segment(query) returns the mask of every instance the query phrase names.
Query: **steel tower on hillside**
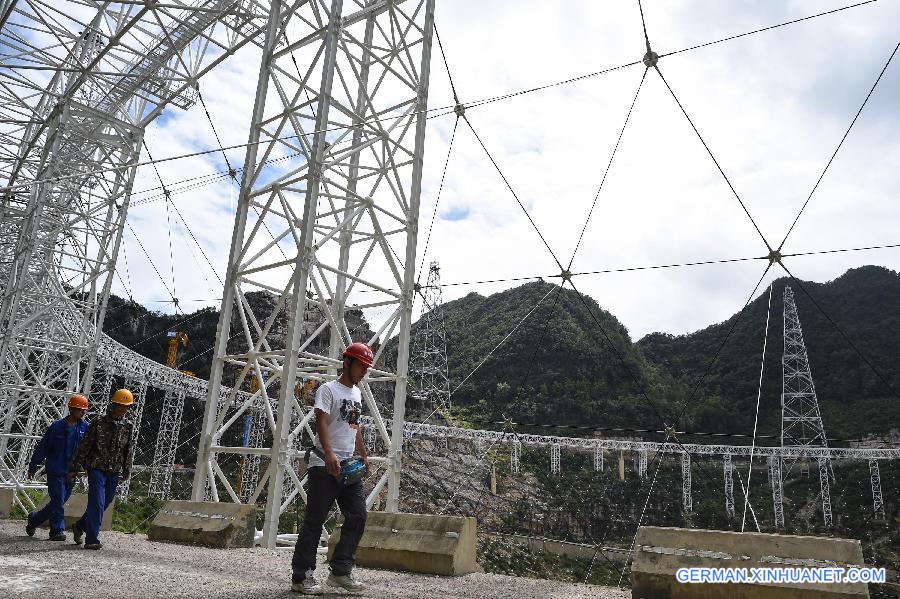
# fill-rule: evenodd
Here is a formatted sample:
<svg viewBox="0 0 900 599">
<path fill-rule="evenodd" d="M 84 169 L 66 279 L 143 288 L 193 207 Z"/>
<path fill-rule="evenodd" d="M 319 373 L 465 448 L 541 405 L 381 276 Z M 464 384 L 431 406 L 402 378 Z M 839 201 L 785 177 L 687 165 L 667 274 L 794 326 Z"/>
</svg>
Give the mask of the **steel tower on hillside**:
<svg viewBox="0 0 900 599">
<path fill-rule="evenodd" d="M 423 300 L 422 313 L 415 333 L 410 360 L 410 377 L 413 395 L 419 399 L 427 409 L 449 417 L 450 397 L 447 355 L 447 344 L 440 279 L 440 265 L 434 260 L 429 267 L 427 283 L 421 290 Z"/>
<path fill-rule="evenodd" d="M 784 348 L 782 360 L 783 372 L 781 447 L 798 448 L 827 448 L 827 442 L 798 313 L 791 287 L 785 285 L 783 298 L 784 308 Z M 832 517 L 829 484 L 830 467 L 827 458 L 818 458 L 824 521 L 827 527 L 832 524 Z M 778 489 L 774 493 L 776 526 L 783 526 L 784 520 L 781 502 L 782 496 L 781 484 L 786 478 L 798 460 L 782 460 L 774 476 L 779 476 Z"/>
</svg>

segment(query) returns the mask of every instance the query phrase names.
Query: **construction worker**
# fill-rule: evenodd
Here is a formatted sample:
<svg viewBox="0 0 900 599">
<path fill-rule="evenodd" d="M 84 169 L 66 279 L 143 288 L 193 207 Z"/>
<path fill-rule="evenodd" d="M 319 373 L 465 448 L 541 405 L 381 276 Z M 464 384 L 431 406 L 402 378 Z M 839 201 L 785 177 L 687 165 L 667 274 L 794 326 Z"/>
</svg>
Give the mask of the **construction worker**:
<svg viewBox="0 0 900 599">
<path fill-rule="evenodd" d="M 76 394 L 71 396 L 68 402 L 69 414 L 64 418 L 56 421 L 51 424 L 35 448 L 26 477 L 31 480 L 42 463 L 45 463 L 45 469 L 49 502 L 43 509 L 28 515 L 26 529 L 27 536 L 33 536 L 36 528 L 49 519 L 50 525 L 49 541 L 65 541 L 64 505 L 70 496 L 74 485 L 74 480 L 67 479 L 67 468 L 88 427 L 83 418 L 88 407 L 88 400 L 84 395 Z"/>
<path fill-rule="evenodd" d="M 361 391 L 357 386 L 373 363 L 373 352 L 367 344 L 356 342 L 347 347 L 343 354 L 343 368 L 339 378 L 320 385 L 316 393 L 314 406 L 317 437 L 314 448 L 309 455 L 307 502 L 304 520 L 299 532 L 292 560 L 292 591 L 308 595 L 318 595 L 324 592 L 314 578 L 317 550 L 324 523 L 336 499 L 344 518 L 340 538 L 330 562 L 330 574 L 325 582 L 326 586 L 342 588 L 353 593 L 361 593 L 366 587 L 354 579 L 352 572 L 356 549 L 364 530 L 367 515 L 362 480 L 369 468 L 367 455 L 359 422 L 362 405 Z"/>
<path fill-rule="evenodd" d="M 82 544 L 82 536 L 86 535 L 84 549 L 100 550 L 102 546 L 98 537 L 104 513 L 115 497 L 118 481 L 129 479 L 133 455 L 133 425 L 124 421 L 124 416 L 134 401 L 133 394 L 127 389 L 118 389 L 112 396 L 110 405 L 106 415 L 91 424 L 69 467 L 69 476 L 72 480 L 82 470 L 87 471 L 89 483 L 88 504 L 84 514 L 72 527 L 75 544 Z"/>
</svg>

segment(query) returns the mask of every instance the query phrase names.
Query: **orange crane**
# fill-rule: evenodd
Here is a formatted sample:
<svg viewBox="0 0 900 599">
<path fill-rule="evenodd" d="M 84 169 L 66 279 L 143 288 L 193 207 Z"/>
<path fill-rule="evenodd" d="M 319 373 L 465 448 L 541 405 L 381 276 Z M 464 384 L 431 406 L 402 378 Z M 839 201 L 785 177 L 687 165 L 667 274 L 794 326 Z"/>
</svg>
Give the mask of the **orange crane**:
<svg viewBox="0 0 900 599">
<path fill-rule="evenodd" d="M 169 339 L 169 345 L 166 365 L 170 368 L 174 368 L 176 367 L 179 350 L 179 345 L 183 350 L 187 345 L 189 340 L 187 334 L 182 331 L 170 331 L 167 335 Z M 180 371 L 186 374 L 193 375 L 193 373 L 188 371 Z"/>
</svg>

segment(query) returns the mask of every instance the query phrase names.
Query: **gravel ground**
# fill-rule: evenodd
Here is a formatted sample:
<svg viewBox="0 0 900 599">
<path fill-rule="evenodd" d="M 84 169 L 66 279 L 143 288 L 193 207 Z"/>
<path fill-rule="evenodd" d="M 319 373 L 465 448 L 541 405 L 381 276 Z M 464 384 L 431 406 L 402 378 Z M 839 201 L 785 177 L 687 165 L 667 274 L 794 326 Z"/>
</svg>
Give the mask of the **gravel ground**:
<svg viewBox="0 0 900 599">
<path fill-rule="evenodd" d="M 68 541 L 64 543 L 46 541 L 46 530 L 38 530 L 34 538 L 26 537 L 22 521 L 0 520 L 0 597 L 38 598 L 87 596 L 95 599 L 129 597 L 141 598 L 174 597 L 215 598 L 297 598 L 289 590 L 290 552 L 281 550 L 275 551 L 259 549 L 219 550 L 150 542 L 145 536 L 105 532 L 101 535 L 104 548 L 99 551 L 84 550 Z M 369 586 L 363 597 L 398 598 L 440 597 L 446 599 L 475 597 L 479 599 L 544 598 L 585 598 L 626 599 L 630 592 L 600 587 L 489 574 L 475 574 L 459 577 L 437 577 L 358 568 L 356 577 Z M 319 567 L 316 574 L 323 580 L 326 569 Z M 341 591 L 328 596 L 347 595 Z"/>
</svg>

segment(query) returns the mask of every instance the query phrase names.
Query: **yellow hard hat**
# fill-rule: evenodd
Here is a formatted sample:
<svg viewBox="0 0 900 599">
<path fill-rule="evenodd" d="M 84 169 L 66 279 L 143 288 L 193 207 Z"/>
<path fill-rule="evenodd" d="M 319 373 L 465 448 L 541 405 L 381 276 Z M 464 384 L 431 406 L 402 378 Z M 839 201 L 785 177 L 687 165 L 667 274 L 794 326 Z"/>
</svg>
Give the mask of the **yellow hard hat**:
<svg viewBox="0 0 900 599">
<path fill-rule="evenodd" d="M 131 391 L 123 388 L 123 389 L 116 390 L 111 399 L 111 402 L 116 404 L 125 405 L 132 405 L 134 401 L 133 395 Z"/>
</svg>

